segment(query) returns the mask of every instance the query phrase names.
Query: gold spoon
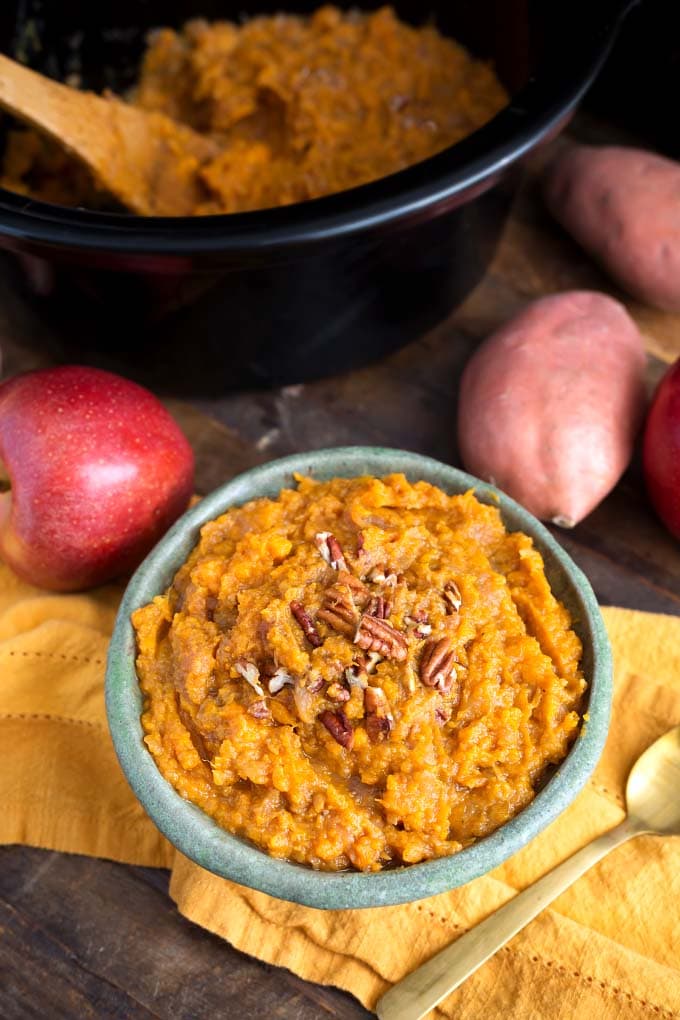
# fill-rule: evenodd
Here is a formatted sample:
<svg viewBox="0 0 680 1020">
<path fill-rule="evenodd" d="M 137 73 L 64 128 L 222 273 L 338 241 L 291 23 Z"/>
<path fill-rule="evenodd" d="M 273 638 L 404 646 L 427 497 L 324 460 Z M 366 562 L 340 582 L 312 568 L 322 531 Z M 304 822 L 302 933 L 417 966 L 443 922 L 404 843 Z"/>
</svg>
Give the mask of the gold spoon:
<svg viewBox="0 0 680 1020">
<path fill-rule="evenodd" d="M 211 141 L 160 113 L 142 110 L 113 97 L 104 97 L 75 89 L 47 78 L 0 54 L 0 107 L 45 133 L 88 167 L 99 186 L 110 193 L 132 212 L 149 216 L 178 216 L 191 214 L 200 196 L 196 170 L 216 152 Z"/>
<path fill-rule="evenodd" d="M 377 1003 L 376 1010 L 379 1020 L 420 1020 L 463 982 L 587 870 L 618 845 L 640 834 L 680 835 L 680 725 L 662 736 L 639 757 L 630 772 L 626 788 L 627 816 L 619 825 L 597 838 L 517 895 L 509 902 L 394 986 Z"/>
</svg>

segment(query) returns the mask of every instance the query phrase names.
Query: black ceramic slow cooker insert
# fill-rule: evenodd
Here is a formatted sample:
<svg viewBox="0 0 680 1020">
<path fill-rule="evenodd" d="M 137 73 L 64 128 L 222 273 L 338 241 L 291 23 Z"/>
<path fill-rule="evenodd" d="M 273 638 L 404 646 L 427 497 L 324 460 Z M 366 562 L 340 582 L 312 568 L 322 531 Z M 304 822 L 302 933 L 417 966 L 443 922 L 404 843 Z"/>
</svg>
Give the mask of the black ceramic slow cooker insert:
<svg viewBox="0 0 680 1020">
<path fill-rule="evenodd" d="M 276 383 L 296 381 L 346 370 L 403 345 L 443 319 L 478 282 L 493 253 L 508 208 L 516 165 L 526 153 L 563 127 L 605 59 L 630 0 L 573 0 L 569 5 L 527 0 L 443 0 L 439 3 L 398 0 L 393 4 L 401 17 L 416 24 L 430 19 L 477 55 L 490 58 L 513 99 L 489 124 L 458 144 L 413 167 L 346 192 L 284 208 L 216 217 L 153 219 L 69 209 L 33 201 L 0 189 L 0 247 L 22 256 L 19 261 L 34 285 L 35 297 L 69 342 L 68 356 L 116 365 L 141 379 L 189 393 L 224 390 L 244 382 Z M 65 78 L 76 61 L 85 87 L 123 91 L 133 82 L 148 29 L 162 25 L 179 26 L 190 17 L 231 18 L 280 10 L 283 3 L 254 0 L 248 5 L 222 0 L 28 0 L 8 2 L 0 10 L 0 49 L 55 77 Z M 319 3 L 291 0 L 290 11 L 309 12 Z M 360 7 L 371 10 L 381 4 L 365 1 Z"/>
</svg>

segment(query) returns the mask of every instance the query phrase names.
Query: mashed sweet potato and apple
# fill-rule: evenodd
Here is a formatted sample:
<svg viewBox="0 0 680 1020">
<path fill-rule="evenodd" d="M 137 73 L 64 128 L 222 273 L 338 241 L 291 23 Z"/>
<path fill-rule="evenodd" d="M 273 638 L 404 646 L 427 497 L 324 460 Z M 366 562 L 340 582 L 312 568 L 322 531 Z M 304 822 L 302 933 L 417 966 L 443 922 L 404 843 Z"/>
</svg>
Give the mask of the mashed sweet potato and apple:
<svg viewBox="0 0 680 1020">
<path fill-rule="evenodd" d="M 284 14 L 251 18 L 241 24 L 194 20 L 179 31 L 165 28 L 152 34 L 130 102 L 146 110 L 161 112 L 212 139 L 217 153 L 198 169 L 199 195 L 194 215 L 226 213 L 281 206 L 323 196 L 383 177 L 420 161 L 457 142 L 490 120 L 509 100 L 493 69 L 430 25 L 414 27 L 401 22 L 389 6 L 368 14 L 324 6 L 308 17 Z M 9 135 L 0 184 L 8 189 L 60 204 L 96 207 L 103 203 L 87 173 L 57 146 L 31 130 L 16 130 Z"/>
<path fill-rule="evenodd" d="M 540 555 L 526 534 L 506 532 L 497 508 L 480 503 L 472 493 L 450 496 L 434 486 L 398 475 L 317 481 L 300 477 L 297 488 L 235 508 L 203 527 L 200 540 L 167 592 L 133 614 L 138 643 L 138 673 L 145 698 L 143 721 L 146 743 L 162 774 L 182 796 L 198 805 L 224 828 L 255 843 L 269 854 L 326 870 L 353 868 L 368 871 L 449 855 L 498 828 L 531 801 L 548 768 L 564 758 L 580 724 L 579 707 L 586 684 L 580 669 L 581 646 L 568 613 L 551 592 Z"/>
</svg>

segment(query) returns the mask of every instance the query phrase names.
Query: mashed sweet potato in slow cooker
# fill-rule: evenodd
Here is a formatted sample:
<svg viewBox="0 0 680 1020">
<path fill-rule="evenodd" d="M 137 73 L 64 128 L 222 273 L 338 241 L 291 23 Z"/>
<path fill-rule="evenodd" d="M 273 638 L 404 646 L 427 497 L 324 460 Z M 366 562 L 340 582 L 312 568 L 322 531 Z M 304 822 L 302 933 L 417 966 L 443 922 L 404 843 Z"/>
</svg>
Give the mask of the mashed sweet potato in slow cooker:
<svg viewBox="0 0 680 1020">
<path fill-rule="evenodd" d="M 255 17 L 242 23 L 191 21 L 180 31 L 161 29 L 151 36 L 131 102 L 145 109 L 161 112 L 213 139 L 218 153 L 198 170 L 202 193 L 193 214 L 225 213 L 281 206 L 334 193 L 379 178 L 423 160 L 462 139 L 492 118 L 509 99 L 489 64 L 471 57 L 461 45 L 441 35 L 434 26 L 414 27 L 401 22 L 389 6 L 368 14 L 324 6 L 308 17 L 285 15 Z M 55 146 L 30 130 L 10 133 L 1 184 L 11 190 L 63 204 L 96 205 L 101 202 L 85 172 Z"/>
<path fill-rule="evenodd" d="M 368 871 L 447 855 L 494 831 L 531 801 L 549 766 L 562 761 L 579 727 L 579 705 L 586 685 L 579 667 L 581 648 L 567 611 L 550 592 L 541 557 L 526 534 L 506 532 L 497 508 L 479 503 L 472 492 L 451 497 L 426 482 L 411 484 L 399 474 L 381 480 L 370 477 L 316 482 L 302 477 L 297 488 L 235 508 L 203 527 L 200 540 L 167 592 L 133 614 L 138 643 L 138 674 L 146 702 L 142 721 L 147 745 L 165 779 L 228 830 L 253 842 L 272 855 L 328 870 L 354 868 Z"/>
</svg>

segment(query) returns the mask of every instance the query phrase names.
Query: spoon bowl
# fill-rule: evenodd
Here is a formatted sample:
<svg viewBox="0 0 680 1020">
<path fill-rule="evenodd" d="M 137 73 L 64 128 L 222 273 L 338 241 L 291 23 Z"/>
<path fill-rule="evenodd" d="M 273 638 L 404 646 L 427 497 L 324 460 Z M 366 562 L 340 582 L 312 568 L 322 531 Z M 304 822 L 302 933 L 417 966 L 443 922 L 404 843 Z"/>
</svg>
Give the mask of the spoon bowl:
<svg viewBox="0 0 680 1020">
<path fill-rule="evenodd" d="M 660 834 L 680 834 L 680 725 L 659 738 L 638 758 L 630 772 L 626 789 L 626 799 L 630 822 L 639 823 L 640 830 Z"/>
</svg>

